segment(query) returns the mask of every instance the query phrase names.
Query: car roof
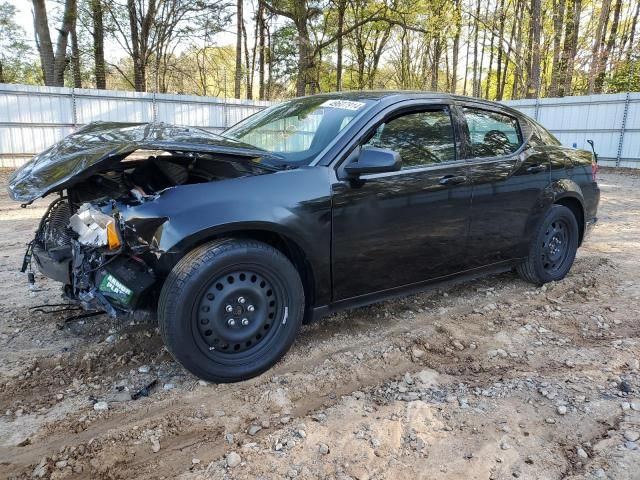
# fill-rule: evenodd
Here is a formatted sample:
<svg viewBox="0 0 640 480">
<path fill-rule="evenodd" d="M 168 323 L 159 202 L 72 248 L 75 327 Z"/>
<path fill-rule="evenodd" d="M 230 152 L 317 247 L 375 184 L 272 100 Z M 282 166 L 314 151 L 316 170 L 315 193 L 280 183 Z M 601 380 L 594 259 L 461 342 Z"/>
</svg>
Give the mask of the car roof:
<svg viewBox="0 0 640 480">
<path fill-rule="evenodd" d="M 416 99 L 440 100 L 453 102 L 453 101 L 478 104 L 493 108 L 498 108 L 502 110 L 507 111 L 514 115 L 527 118 L 520 112 L 508 106 L 501 103 L 473 97 L 440 92 L 401 90 L 356 90 L 354 91 L 346 91 L 325 93 L 313 95 L 315 97 L 328 97 L 333 98 L 340 97 L 346 100 L 358 100 L 362 99 L 377 100 L 389 99 L 398 101 Z"/>
</svg>

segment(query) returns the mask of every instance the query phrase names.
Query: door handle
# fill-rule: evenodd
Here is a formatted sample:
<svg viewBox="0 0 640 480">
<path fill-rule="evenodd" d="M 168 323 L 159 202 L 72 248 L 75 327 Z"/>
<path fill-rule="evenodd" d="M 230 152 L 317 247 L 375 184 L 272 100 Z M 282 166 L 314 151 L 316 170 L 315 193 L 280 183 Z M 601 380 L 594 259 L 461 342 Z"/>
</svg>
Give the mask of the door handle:
<svg viewBox="0 0 640 480">
<path fill-rule="evenodd" d="M 467 176 L 461 175 L 462 176 L 446 175 L 440 179 L 439 184 L 444 185 L 456 185 L 464 183 L 467 181 Z"/>
<path fill-rule="evenodd" d="M 531 166 L 526 169 L 527 172 L 532 174 L 536 173 L 540 173 L 546 171 L 547 169 L 546 165 L 533 165 L 535 166 Z"/>
</svg>

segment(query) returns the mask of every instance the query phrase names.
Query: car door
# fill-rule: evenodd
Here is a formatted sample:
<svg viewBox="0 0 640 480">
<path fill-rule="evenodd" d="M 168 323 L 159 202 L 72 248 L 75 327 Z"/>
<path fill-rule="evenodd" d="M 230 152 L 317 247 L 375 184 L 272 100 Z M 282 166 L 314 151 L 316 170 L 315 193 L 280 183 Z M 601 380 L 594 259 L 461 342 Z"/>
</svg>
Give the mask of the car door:
<svg viewBox="0 0 640 480">
<path fill-rule="evenodd" d="M 400 171 L 364 175 L 356 180 L 345 178 L 340 173 L 332 187 L 333 202 L 332 215 L 332 262 L 334 301 L 350 298 L 403 286 L 457 272 L 462 266 L 471 202 L 471 189 L 464 160 L 457 158 L 457 127 L 447 105 L 413 107 L 407 111 L 394 110 L 372 125 L 346 161 L 350 162 L 360 149 L 372 146 L 393 150 L 400 154 L 403 165 Z"/>
<path fill-rule="evenodd" d="M 473 195 L 468 243 L 467 261 L 470 268 L 489 265 L 525 256 L 532 228 L 541 212 L 541 194 L 549 182 L 549 160 L 543 149 L 530 143 L 530 127 L 525 120 L 500 109 L 481 105 L 461 105 L 460 116 L 465 122 L 464 131 L 467 156 L 469 160 L 469 175 L 473 184 Z"/>
</svg>

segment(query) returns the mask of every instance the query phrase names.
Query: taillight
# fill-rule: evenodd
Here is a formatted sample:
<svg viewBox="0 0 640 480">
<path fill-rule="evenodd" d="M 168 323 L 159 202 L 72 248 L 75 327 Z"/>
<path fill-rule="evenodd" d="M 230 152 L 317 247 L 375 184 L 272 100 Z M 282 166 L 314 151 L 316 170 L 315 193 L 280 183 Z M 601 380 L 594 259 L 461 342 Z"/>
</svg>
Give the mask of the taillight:
<svg viewBox="0 0 640 480">
<path fill-rule="evenodd" d="M 592 167 L 592 182 L 597 182 L 598 165 L 596 159 L 594 158 L 592 158 L 591 169 Z"/>
</svg>

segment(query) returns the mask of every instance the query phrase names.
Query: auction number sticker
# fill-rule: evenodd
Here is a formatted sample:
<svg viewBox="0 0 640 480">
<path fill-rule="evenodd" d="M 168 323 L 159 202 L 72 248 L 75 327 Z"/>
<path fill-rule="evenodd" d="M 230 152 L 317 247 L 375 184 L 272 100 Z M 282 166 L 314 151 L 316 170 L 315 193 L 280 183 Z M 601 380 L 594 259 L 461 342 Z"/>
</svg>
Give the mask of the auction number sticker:
<svg viewBox="0 0 640 480">
<path fill-rule="evenodd" d="M 326 101 L 319 106 L 323 107 L 327 107 L 344 109 L 354 111 L 358 110 L 364 106 L 365 106 L 365 103 L 361 102 L 346 100 L 341 100 L 333 99 Z"/>
</svg>

